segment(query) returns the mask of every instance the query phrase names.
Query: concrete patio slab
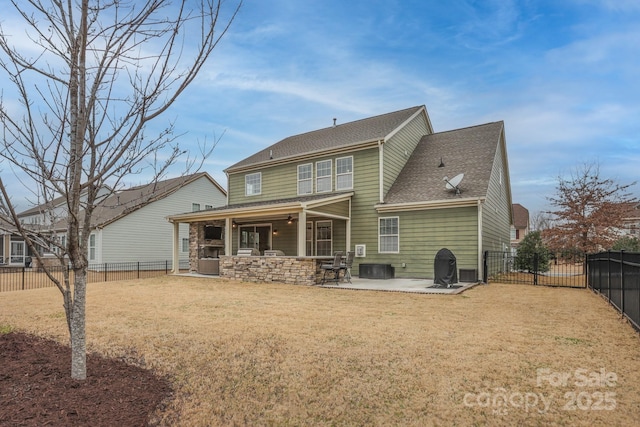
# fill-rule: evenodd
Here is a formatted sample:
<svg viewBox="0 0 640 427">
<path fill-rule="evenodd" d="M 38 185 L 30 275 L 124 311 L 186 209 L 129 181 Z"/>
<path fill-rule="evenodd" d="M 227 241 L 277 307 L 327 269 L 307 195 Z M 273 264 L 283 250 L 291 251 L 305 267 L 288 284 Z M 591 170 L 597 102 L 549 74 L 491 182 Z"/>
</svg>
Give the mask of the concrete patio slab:
<svg viewBox="0 0 640 427">
<path fill-rule="evenodd" d="M 459 294 L 481 283 L 460 282 L 450 288 L 446 288 L 434 287 L 433 279 L 418 279 L 404 278 L 382 279 L 368 279 L 356 277 L 352 277 L 352 284 L 342 280 L 337 284 L 333 282 L 328 282 L 323 285 L 316 285 L 319 287 L 333 289 L 358 290 L 363 290 L 393 292 L 401 292 L 431 294 Z M 195 273 L 180 273 L 179 276 L 202 277 L 214 279 L 220 279 L 219 275 L 206 275 Z"/>
<path fill-rule="evenodd" d="M 434 285 L 433 280 L 429 279 L 410 279 L 404 278 L 382 279 L 367 279 L 356 277 L 352 277 L 352 283 L 344 282 L 335 283 L 331 282 L 319 286 L 326 288 L 346 289 L 355 290 L 371 290 L 376 291 L 399 292 L 434 294 L 458 294 L 480 283 L 459 283 L 450 288 L 433 287 Z"/>
</svg>

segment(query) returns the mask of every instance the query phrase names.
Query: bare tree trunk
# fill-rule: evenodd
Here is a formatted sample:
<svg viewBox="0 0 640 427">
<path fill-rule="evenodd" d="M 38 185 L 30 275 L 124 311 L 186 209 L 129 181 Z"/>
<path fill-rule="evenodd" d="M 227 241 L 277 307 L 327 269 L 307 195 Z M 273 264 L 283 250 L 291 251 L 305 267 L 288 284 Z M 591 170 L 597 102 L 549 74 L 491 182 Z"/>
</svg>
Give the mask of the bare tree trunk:
<svg viewBox="0 0 640 427">
<path fill-rule="evenodd" d="M 74 299 L 72 312 L 70 333 L 71 343 L 71 378 L 78 380 L 85 380 L 87 371 L 86 364 L 86 337 L 85 332 L 86 324 L 85 320 L 86 294 L 86 269 L 79 269 L 74 272 Z"/>
</svg>

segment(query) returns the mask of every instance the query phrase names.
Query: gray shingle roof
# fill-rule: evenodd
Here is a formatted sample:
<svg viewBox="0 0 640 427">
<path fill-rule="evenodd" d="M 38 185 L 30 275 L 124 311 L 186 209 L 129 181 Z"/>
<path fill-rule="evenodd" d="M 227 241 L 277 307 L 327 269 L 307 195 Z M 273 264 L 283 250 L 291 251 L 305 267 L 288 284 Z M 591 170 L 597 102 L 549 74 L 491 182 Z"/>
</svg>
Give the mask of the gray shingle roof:
<svg viewBox="0 0 640 427">
<path fill-rule="evenodd" d="M 229 167 L 225 171 L 230 172 L 236 169 L 257 165 L 270 160 L 270 153 L 274 159 L 282 159 L 320 152 L 384 138 L 414 114 L 425 107 L 420 105 L 402 110 L 359 120 L 288 137 L 252 155 Z"/>
<path fill-rule="evenodd" d="M 504 125 L 501 121 L 460 129 L 427 135 L 423 137 L 384 199 L 386 204 L 411 203 L 460 198 L 469 198 L 486 197 L 492 166 Z M 464 173 L 464 178 L 460 185 L 461 194 L 457 196 L 454 192 L 445 189 L 444 177 L 452 178 L 460 173 Z M 441 159 L 445 166 L 439 167 Z"/>
</svg>

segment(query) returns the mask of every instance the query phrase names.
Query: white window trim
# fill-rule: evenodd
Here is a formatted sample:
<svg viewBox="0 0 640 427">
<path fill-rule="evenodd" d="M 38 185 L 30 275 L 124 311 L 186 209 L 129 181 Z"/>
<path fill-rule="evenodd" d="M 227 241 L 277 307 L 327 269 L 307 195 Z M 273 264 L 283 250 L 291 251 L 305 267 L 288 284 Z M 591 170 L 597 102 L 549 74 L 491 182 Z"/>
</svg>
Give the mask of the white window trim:
<svg viewBox="0 0 640 427">
<path fill-rule="evenodd" d="M 307 164 L 298 165 L 297 168 L 297 194 L 300 195 L 312 194 L 313 192 L 313 164 L 311 163 L 305 163 Z M 304 166 L 310 166 L 311 170 L 311 174 L 310 178 L 302 180 L 300 178 L 300 168 Z M 311 183 L 311 187 L 310 192 L 306 193 L 301 193 L 300 190 L 300 183 L 304 181 L 308 181 Z"/>
<path fill-rule="evenodd" d="M 378 234 L 378 253 L 386 253 L 395 254 L 400 253 L 400 225 L 399 216 L 393 216 L 391 217 L 379 217 L 377 226 L 378 228 L 377 232 Z M 390 234 L 380 235 L 380 224 L 382 219 L 386 220 L 391 219 L 396 219 L 397 223 L 398 233 L 396 234 Z M 397 236 L 397 251 L 383 251 L 381 247 L 381 236 Z"/>
<path fill-rule="evenodd" d="M 246 174 L 245 177 L 245 196 L 252 196 L 261 195 L 262 193 L 262 179 L 261 172 L 257 172 L 255 173 Z M 247 191 L 248 187 L 248 183 L 247 182 L 248 178 L 253 176 L 258 176 L 259 178 L 260 187 L 258 192 L 253 192 L 249 194 Z"/>
<path fill-rule="evenodd" d="M 315 165 L 316 173 L 315 182 L 316 180 L 316 193 L 324 193 L 331 192 L 333 188 L 333 161 L 330 159 L 327 160 L 317 161 Z M 322 163 L 329 163 L 329 175 L 318 176 L 318 165 Z M 329 179 L 329 189 L 320 191 L 318 184 L 318 180 L 322 178 L 323 179 Z"/>
<path fill-rule="evenodd" d="M 192 212 L 197 212 L 201 210 L 200 207 L 201 207 L 200 203 L 192 203 Z"/>
<path fill-rule="evenodd" d="M 353 156 L 343 156 L 345 157 L 336 158 L 336 164 L 335 168 L 336 172 L 336 189 L 337 191 L 342 190 L 348 190 L 353 189 L 354 179 L 354 163 Z M 350 158 L 351 160 L 351 172 L 345 173 L 338 173 L 338 161 L 343 159 L 347 159 Z M 344 176 L 346 175 L 350 175 L 351 177 L 351 185 L 350 187 L 338 188 L 338 181 L 339 183 L 338 177 L 340 176 Z"/>
</svg>

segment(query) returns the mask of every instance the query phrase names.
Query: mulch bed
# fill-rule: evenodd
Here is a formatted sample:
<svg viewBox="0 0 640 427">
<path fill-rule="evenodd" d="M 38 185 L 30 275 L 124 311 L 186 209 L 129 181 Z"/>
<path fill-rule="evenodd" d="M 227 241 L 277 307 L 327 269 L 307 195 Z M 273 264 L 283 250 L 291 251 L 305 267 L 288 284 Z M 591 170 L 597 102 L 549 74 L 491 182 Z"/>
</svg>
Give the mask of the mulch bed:
<svg viewBox="0 0 640 427">
<path fill-rule="evenodd" d="M 147 370 L 127 364 L 123 361 L 106 359 L 94 354 L 87 354 L 87 379 L 83 381 L 72 380 L 70 375 L 71 361 L 70 348 L 49 340 L 20 333 L 0 334 L 0 426 L 144 426 L 156 423 L 150 418 L 155 410 L 171 397 L 171 389 L 168 382 Z"/>
</svg>

